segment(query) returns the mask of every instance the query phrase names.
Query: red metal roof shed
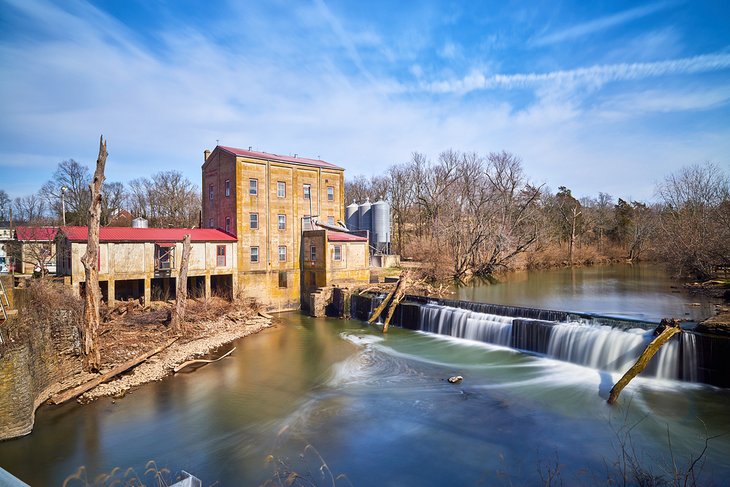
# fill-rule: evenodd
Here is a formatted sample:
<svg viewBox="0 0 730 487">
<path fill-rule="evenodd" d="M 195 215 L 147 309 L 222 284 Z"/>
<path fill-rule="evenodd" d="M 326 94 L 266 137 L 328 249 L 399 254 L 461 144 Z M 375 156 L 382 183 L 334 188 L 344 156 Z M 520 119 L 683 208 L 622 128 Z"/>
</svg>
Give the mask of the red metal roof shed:
<svg viewBox="0 0 730 487">
<path fill-rule="evenodd" d="M 43 227 L 23 226 L 19 226 L 15 228 L 17 240 L 22 241 L 53 241 L 59 229 L 58 227 Z"/>
<path fill-rule="evenodd" d="M 365 237 L 360 236 L 342 232 L 327 231 L 327 240 L 331 242 L 366 242 L 368 239 Z"/>
<path fill-rule="evenodd" d="M 106 227 L 100 227 L 100 242 L 181 242 L 186 234 L 190 234 L 192 242 L 236 242 L 236 238 L 220 230 L 214 229 L 206 229 L 168 228 L 164 229 L 152 228 Z M 73 242 L 84 242 L 88 240 L 88 227 L 82 226 L 68 226 L 60 228 L 60 232 Z"/>
</svg>

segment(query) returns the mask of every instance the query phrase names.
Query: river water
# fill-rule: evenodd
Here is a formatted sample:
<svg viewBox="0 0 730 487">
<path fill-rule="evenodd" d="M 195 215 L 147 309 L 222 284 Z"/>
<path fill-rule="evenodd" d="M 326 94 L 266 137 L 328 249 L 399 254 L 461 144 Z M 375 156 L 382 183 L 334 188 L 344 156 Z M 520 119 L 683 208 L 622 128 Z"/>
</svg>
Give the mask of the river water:
<svg viewBox="0 0 730 487">
<path fill-rule="evenodd" d="M 279 326 L 239 341 L 232 357 L 137 389 L 120 400 L 104 399 L 88 405 L 42 406 L 37 414 L 34 432 L 27 437 L 0 443 L 0 466 L 33 486 L 60 485 L 82 467 L 80 477 L 92 484 L 98 475 L 114 473 L 116 479 L 139 477 L 149 485 L 155 484 L 150 460 L 169 482 L 183 469 L 203 479 L 203 485 L 258 485 L 297 472 L 317 485 L 332 485 L 331 474 L 337 485 L 375 486 L 430 485 L 534 485 L 551 478 L 567 485 L 606 485 L 610 479 L 623 483 L 623 472 L 632 480 L 630 464 L 669 480 L 703 450 L 707 436 L 724 435 L 710 440 L 702 470 L 695 466 L 701 485 L 726 485 L 730 474 L 730 390 L 676 381 L 637 378 L 625 389 L 617 406 L 606 406 L 605 397 L 617 375 L 483 343 L 393 328 L 384 336 L 379 329 L 354 321 L 309 318 L 295 313 L 279 315 Z M 564 271 L 548 271 L 504 284 L 460 291 L 462 299 L 498 298 L 510 294 L 499 287 L 514 287 L 514 295 L 503 302 L 652 319 L 702 307 L 686 307 L 695 298 L 655 289 L 657 273 L 638 288 L 609 272 L 584 272 L 566 288 Z M 465 378 L 460 384 L 449 384 L 446 378 L 458 374 Z M 543 297 L 528 282 L 540 279 Z"/>
</svg>

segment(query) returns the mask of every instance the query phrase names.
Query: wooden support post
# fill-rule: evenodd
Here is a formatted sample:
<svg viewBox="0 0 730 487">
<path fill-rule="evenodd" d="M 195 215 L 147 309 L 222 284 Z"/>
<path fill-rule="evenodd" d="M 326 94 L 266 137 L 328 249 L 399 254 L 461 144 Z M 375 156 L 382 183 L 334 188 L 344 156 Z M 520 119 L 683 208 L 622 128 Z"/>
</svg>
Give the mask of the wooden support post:
<svg viewBox="0 0 730 487">
<path fill-rule="evenodd" d="M 84 366 L 87 371 L 99 371 L 101 361 L 98 340 L 98 330 L 100 319 L 99 313 L 101 294 L 98 276 L 99 231 L 101 208 L 101 191 L 104 180 L 104 172 L 107 155 L 106 143 L 102 136 L 100 140 L 100 145 L 96 168 L 90 187 L 91 193 L 91 201 L 89 209 L 88 238 L 86 251 L 81 260 L 85 270 L 85 288 L 83 334 L 84 348 Z"/>
<path fill-rule="evenodd" d="M 614 404 L 623 389 L 632 379 L 642 371 L 661 346 L 668 342 L 670 338 L 676 334 L 681 333 L 680 323 L 676 320 L 663 319 L 655 332 L 658 335 L 653 339 L 642 353 L 635 363 L 613 387 L 610 392 L 608 400 L 608 404 Z"/>
</svg>

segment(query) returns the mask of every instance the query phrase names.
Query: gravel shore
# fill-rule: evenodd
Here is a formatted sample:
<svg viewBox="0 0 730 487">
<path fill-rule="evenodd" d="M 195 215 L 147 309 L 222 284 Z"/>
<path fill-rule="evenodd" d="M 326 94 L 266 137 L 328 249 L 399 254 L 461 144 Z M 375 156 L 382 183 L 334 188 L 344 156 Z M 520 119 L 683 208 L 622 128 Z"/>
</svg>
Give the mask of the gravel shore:
<svg viewBox="0 0 730 487">
<path fill-rule="evenodd" d="M 188 360 L 200 357 L 219 347 L 272 326 L 271 319 L 260 317 L 251 317 L 244 321 L 237 321 L 224 318 L 201 324 L 206 328 L 217 332 L 203 338 L 187 341 L 178 341 L 160 353 L 152 357 L 129 372 L 100 385 L 79 397 L 78 401 L 84 403 L 106 396 L 120 396 L 132 388 L 150 382 L 160 380 L 173 372 L 174 367 Z"/>
</svg>

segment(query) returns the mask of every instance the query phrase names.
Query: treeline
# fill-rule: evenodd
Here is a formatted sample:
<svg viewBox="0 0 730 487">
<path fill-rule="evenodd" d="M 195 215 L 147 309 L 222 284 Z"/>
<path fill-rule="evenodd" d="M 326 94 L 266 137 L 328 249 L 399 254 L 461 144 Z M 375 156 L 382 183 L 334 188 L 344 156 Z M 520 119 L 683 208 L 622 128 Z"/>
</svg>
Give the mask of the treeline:
<svg viewBox="0 0 730 487">
<path fill-rule="evenodd" d="M 453 278 L 464 281 L 473 276 L 490 276 L 499 271 L 508 269 L 654 259 L 667 263 L 677 275 L 702 279 L 713 276 L 717 266 L 730 265 L 730 179 L 718 166 L 710 163 L 688 167 L 665 178 L 656 188 L 657 202 L 626 201 L 601 192 L 595 197 L 576 198 L 570 188 L 562 186 L 555 191 L 531 181 L 524 171 L 521 159 L 508 151 L 485 155 L 449 150 L 442 152 L 434 162 L 421 153 L 414 153 L 408 162 L 391 166 L 383 176 L 357 177 L 345 183 L 345 202 L 385 199 L 392 205 L 392 248 L 405 258 L 421 261 L 428 276 L 434 279 Z"/>
<path fill-rule="evenodd" d="M 102 192 L 102 202 L 101 225 L 113 224 L 129 225 L 129 216 L 146 218 L 152 227 L 192 227 L 198 225 L 201 206 L 201 197 L 199 188 L 177 171 L 162 171 L 148 178 L 144 177 L 131 180 L 126 186 L 120 182 L 104 182 Z M 0 221 L 9 221 L 11 210 L 15 224 L 38 225 L 61 225 L 65 214 L 66 225 L 88 225 L 88 212 L 91 196 L 89 185 L 92 179 L 92 173 L 88 167 L 71 159 L 59 163 L 51 178 L 36 193 L 11 200 L 4 189 L 0 189 Z"/>
</svg>

